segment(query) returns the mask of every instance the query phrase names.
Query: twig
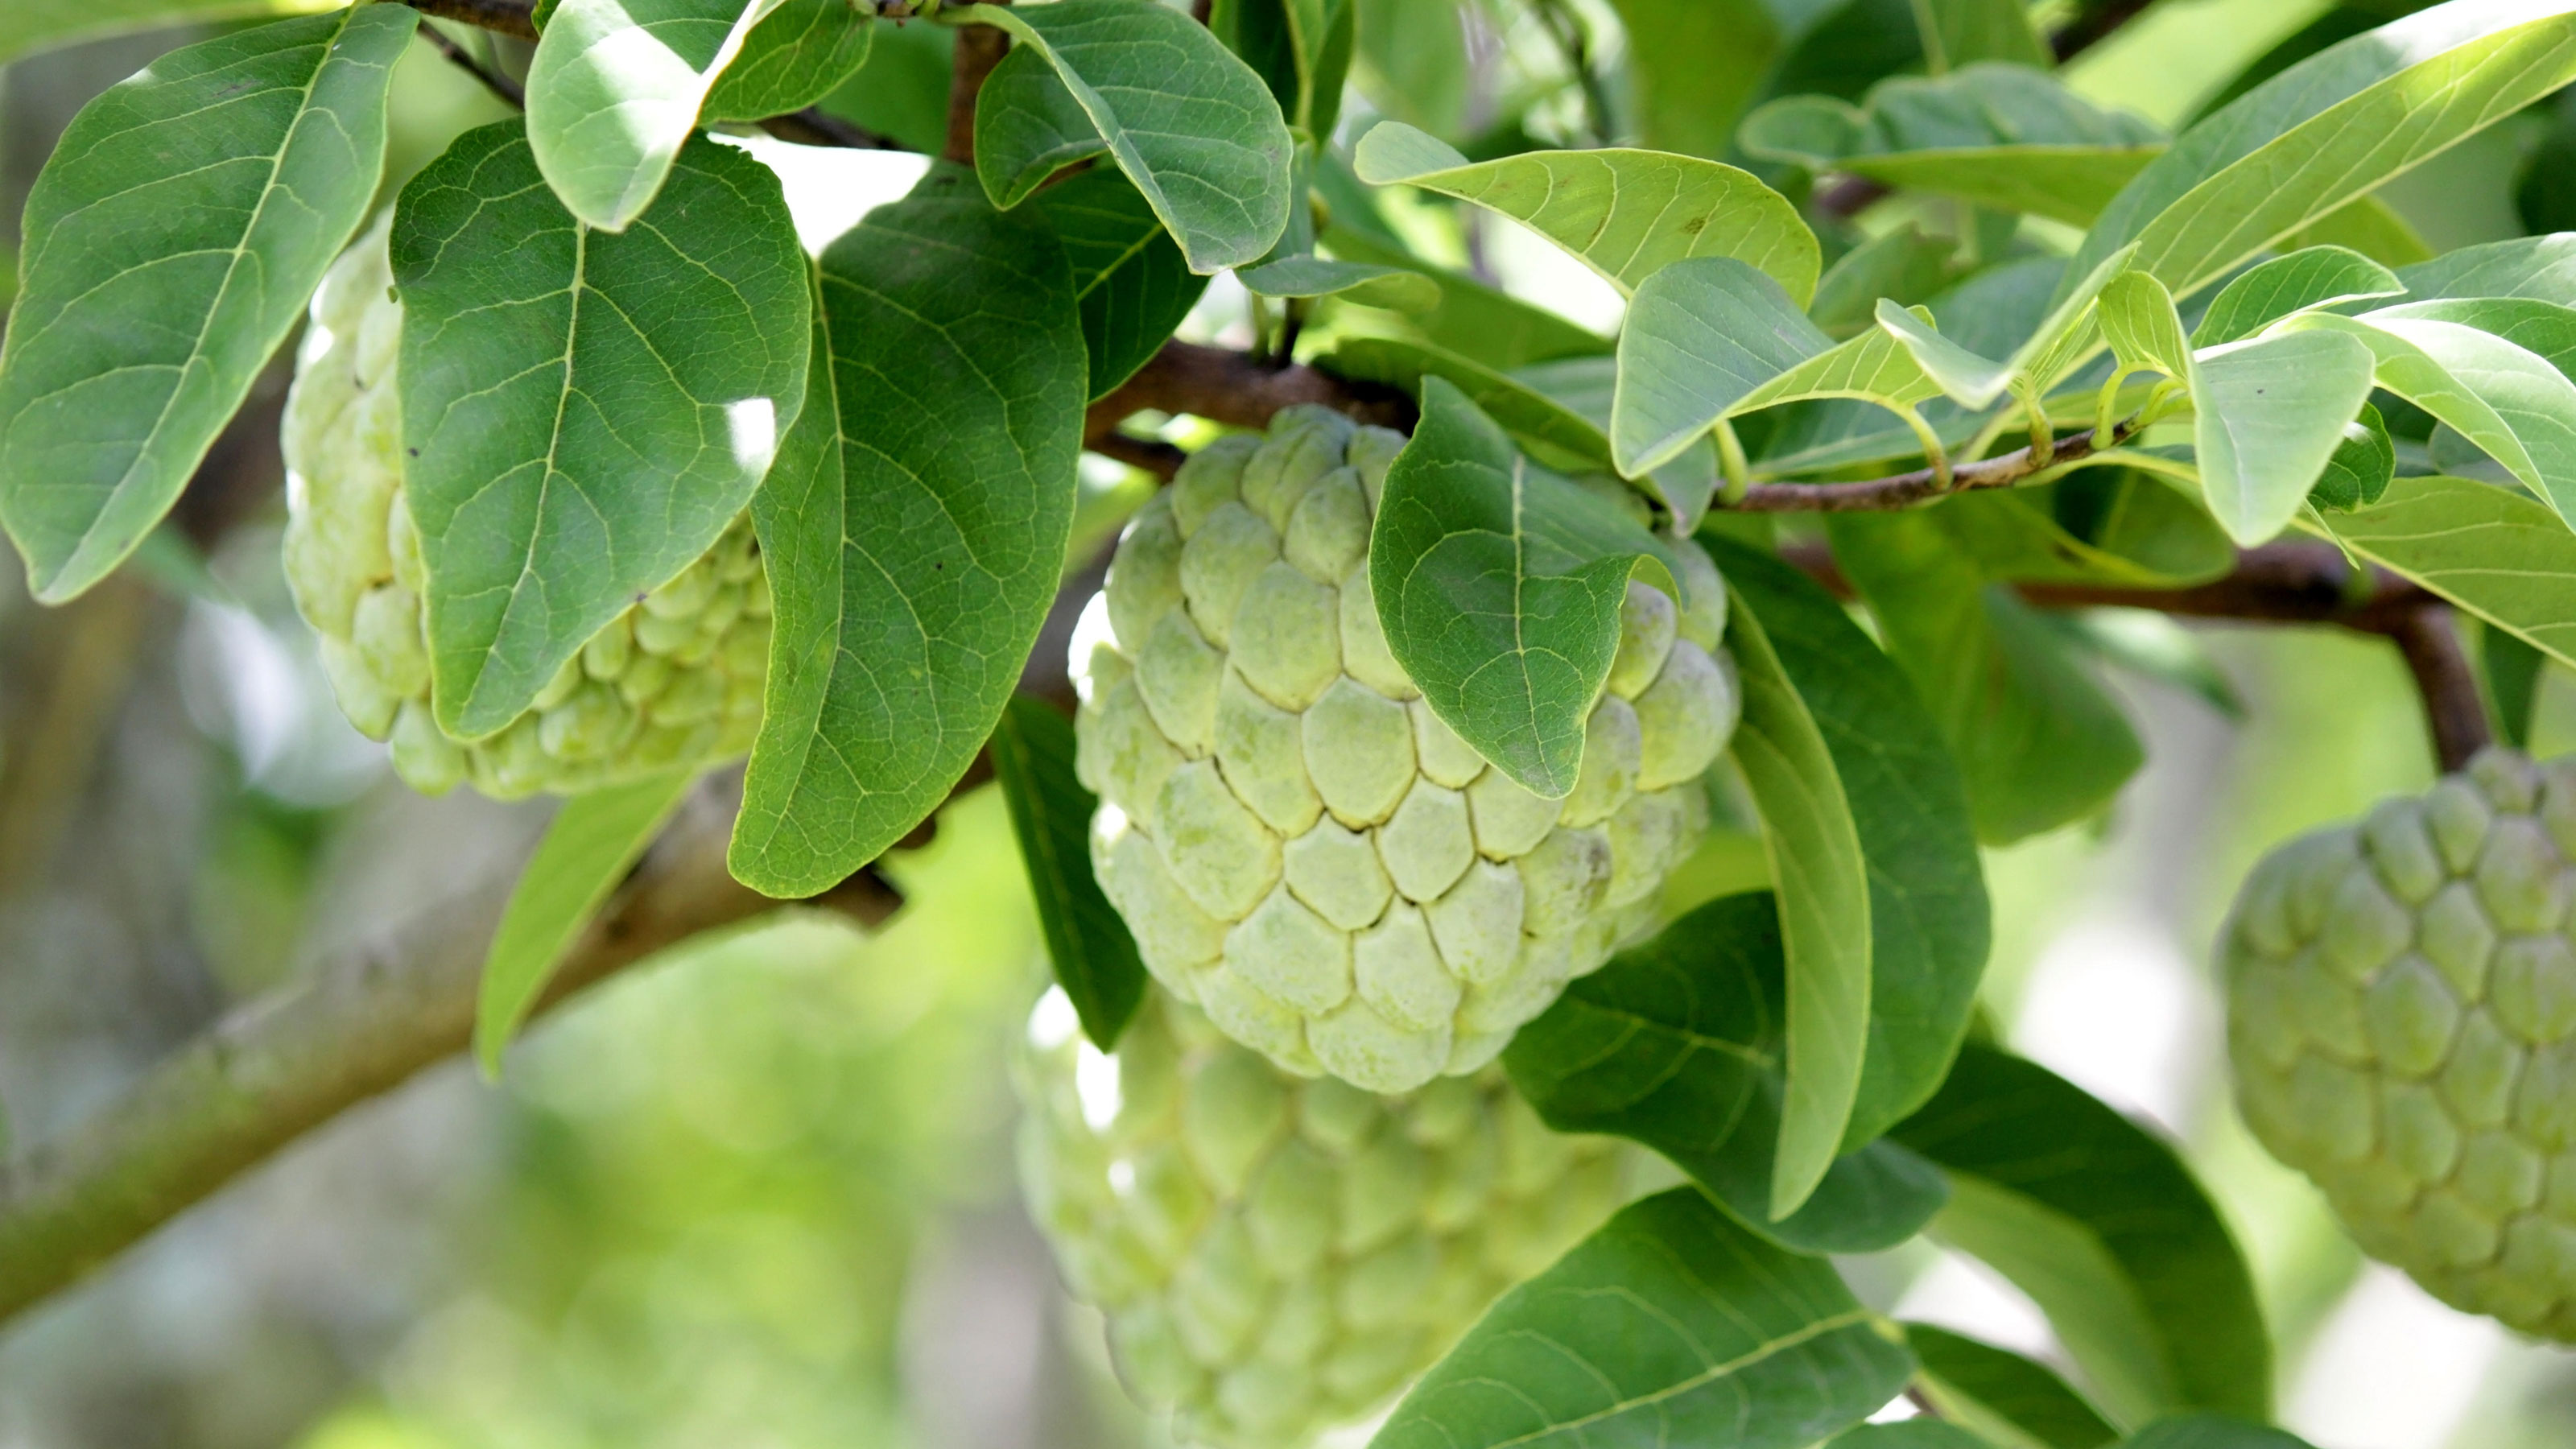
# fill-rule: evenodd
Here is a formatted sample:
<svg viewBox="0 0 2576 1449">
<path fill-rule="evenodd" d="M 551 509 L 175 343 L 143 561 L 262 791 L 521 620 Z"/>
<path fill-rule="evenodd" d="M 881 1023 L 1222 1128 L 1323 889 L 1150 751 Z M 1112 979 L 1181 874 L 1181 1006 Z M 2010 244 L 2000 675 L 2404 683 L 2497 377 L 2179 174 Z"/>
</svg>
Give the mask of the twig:
<svg viewBox="0 0 2576 1449">
<path fill-rule="evenodd" d="M 1590 46 L 1581 17 L 1570 12 L 1560 0 L 1538 0 L 1533 10 L 1574 76 L 1583 99 L 1594 144 L 1608 146 L 1614 139 L 1613 111 L 1600 77 L 1591 64 Z"/>
<path fill-rule="evenodd" d="M 524 89 L 519 83 L 487 67 L 446 34 L 433 26 L 421 25 L 416 33 L 450 62 L 468 72 L 490 92 L 511 106 L 524 110 L 526 102 Z"/>
<path fill-rule="evenodd" d="M 817 107 L 809 107 L 801 111 L 765 119 L 758 123 L 763 130 L 774 137 L 799 144 L 854 149 L 909 151 L 910 147 L 895 139 L 866 129 Z"/>
<path fill-rule="evenodd" d="M 2478 751 L 2494 742 L 2483 695 L 2458 637 L 2451 610 L 2435 604 L 2403 611 L 2379 631 L 2396 644 L 2415 681 L 2426 711 L 2428 728 L 2441 769 L 2446 773 L 2462 769 Z"/>
<path fill-rule="evenodd" d="M 953 57 L 951 86 L 948 99 L 943 159 L 959 165 L 973 167 L 976 103 L 983 82 L 1008 51 L 1009 35 L 997 26 L 972 24 L 957 28 Z M 988 3 L 1007 5 L 1011 0 L 988 0 Z"/>
<path fill-rule="evenodd" d="M 1139 439 L 1114 429 L 1099 436 L 1086 439 L 1085 445 L 1089 450 L 1168 480 L 1176 475 L 1188 454 L 1177 446 L 1160 440 Z"/>
<path fill-rule="evenodd" d="M 1419 412 L 1413 400 L 1397 388 L 1344 379 L 1301 363 L 1275 367 L 1242 353 L 1174 340 L 1169 342 L 1124 385 L 1089 408 L 1085 446 L 1095 446 L 1113 433 L 1119 421 L 1139 410 L 1194 414 L 1228 426 L 1261 428 L 1283 407 L 1307 402 L 1329 406 L 1367 422 L 1409 430 Z"/>
<path fill-rule="evenodd" d="M 1947 484 L 1933 467 L 1864 481 L 1816 483 L 1753 483 L 1733 508 L 1752 512 L 1836 512 L 1895 511 L 1958 491 L 2012 486 L 2044 472 L 2057 472 L 2098 452 L 2089 429 L 2058 438 L 2045 454 L 2028 447 L 1998 457 L 1954 465 Z M 2133 421 L 2113 430 L 2112 447 L 2126 441 L 2136 431 Z"/>
<path fill-rule="evenodd" d="M 403 0 L 408 6 L 425 14 L 455 21 L 531 42 L 539 37 L 533 18 L 534 5 L 531 0 Z"/>
</svg>

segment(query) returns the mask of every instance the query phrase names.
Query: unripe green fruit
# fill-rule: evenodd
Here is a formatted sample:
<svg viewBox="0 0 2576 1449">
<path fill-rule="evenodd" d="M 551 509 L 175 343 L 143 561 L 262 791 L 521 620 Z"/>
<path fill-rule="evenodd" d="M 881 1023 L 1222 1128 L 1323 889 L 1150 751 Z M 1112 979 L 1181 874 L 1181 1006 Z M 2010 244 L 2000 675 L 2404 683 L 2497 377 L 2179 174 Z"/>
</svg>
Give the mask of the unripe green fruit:
<svg viewBox="0 0 2576 1449">
<path fill-rule="evenodd" d="M 1079 774 L 1103 802 L 1093 836 L 1095 870 L 1160 984 L 1284 1068 L 1390 1093 L 1481 1068 L 1574 977 L 1598 968 L 1621 938 L 1650 923 L 1664 876 L 1693 850 L 1709 820 L 1701 776 L 1726 743 L 1740 708 L 1733 663 L 1720 647 L 1726 592 L 1698 547 L 1678 543 L 1690 608 L 1643 584 L 1630 585 L 1618 654 L 1588 724 L 1581 778 L 1564 801 L 1542 799 L 1493 768 L 1433 713 L 1388 651 L 1368 584 L 1367 549 L 1376 497 L 1403 438 L 1318 408 L 1290 408 L 1265 436 L 1227 437 L 1200 451 L 1128 527 L 1084 633 L 1106 638 L 1080 659 Z"/>
<path fill-rule="evenodd" d="M 2441 1300 L 2534 1334 L 2576 1342 L 2576 951 L 2571 951 L 2569 909 L 2576 881 L 2576 756 L 2537 765 L 2517 753 L 2491 748 L 2421 798 L 2385 801 L 2360 824 L 2312 834 L 2279 849 L 2257 866 L 2237 902 L 2222 945 L 2230 1004 L 2230 1049 L 2246 1120 L 2273 1154 L 2315 1179 L 2364 1250 L 2407 1271 Z"/>
<path fill-rule="evenodd" d="M 759 723 L 770 636 L 770 596 L 748 513 L 737 519 L 705 556 L 625 611 L 564 666 L 528 710 L 495 733 L 467 743 L 445 736 L 432 717 L 422 560 L 406 502 L 395 366 L 403 321 L 386 258 L 390 211 L 332 266 L 316 295 L 282 429 L 290 513 L 284 548 L 285 571 L 300 611 L 321 637 L 322 659 L 343 712 L 365 735 L 390 742 L 396 771 L 417 790 L 437 795 L 464 781 L 497 798 L 587 791 L 652 772 L 711 761 L 747 750 Z"/>
<path fill-rule="evenodd" d="M 1031 1021 L 1031 1050 L 1021 1062 L 1021 1177 L 1031 1206 L 1073 1294 L 1103 1311 L 1118 1372 L 1141 1403 L 1173 1410 L 1179 1442 L 1242 1449 L 1293 1449 L 1325 1429 L 1363 1419 L 1445 1352 L 1504 1290 L 1544 1268 L 1605 1219 L 1621 1198 L 1620 1159 L 1609 1140 L 1553 1134 L 1494 1068 L 1391 1098 L 1283 1072 L 1159 990 L 1152 991 L 1109 1058 L 1074 1034 L 1070 1004 L 1053 994 Z"/>
</svg>

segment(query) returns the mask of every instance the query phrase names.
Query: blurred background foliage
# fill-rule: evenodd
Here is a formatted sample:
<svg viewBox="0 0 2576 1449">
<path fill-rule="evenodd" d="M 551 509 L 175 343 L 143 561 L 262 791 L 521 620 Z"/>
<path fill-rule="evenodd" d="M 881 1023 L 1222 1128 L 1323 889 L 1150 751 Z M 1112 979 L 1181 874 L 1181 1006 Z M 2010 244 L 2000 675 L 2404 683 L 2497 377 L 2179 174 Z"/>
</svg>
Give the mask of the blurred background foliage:
<svg viewBox="0 0 2576 1449">
<path fill-rule="evenodd" d="M 1107 1379 L 1095 1325 L 1065 1301 L 1016 1201 L 1004 1063 L 1045 967 L 1004 817 L 988 790 L 950 807 L 930 844 L 892 863 L 911 904 L 875 938 L 795 914 L 637 970 L 535 1030 L 495 1086 L 454 1062 L 333 1124 L 65 1296 L 0 1330 L 0 1449 L 568 1449 L 1109 1446 L 1155 1442 Z M 21 1143 L 77 1120 L 170 1046 L 379 922 L 467 896 L 517 867 L 544 809 L 410 797 L 335 712 L 278 574 L 280 365 L 210 460 L 170 529 L 113 582 L 66 610 L 38 610 L 0 563 L 0 1104 Z M 2418 704 L 2389 646 L 2327 630 L 2194 629 L 2242 716 L 2169 684 L 2118 677 L 2151 759 L 2105 817 L 1989 856 L 1999 918 L 1989 1016 L 2010 1043 L 2181 1138 L 2250 1246 L 2284 1348 L 2286 1420 L 2327 1449 L 2541 1449 L 2576 1442 L 2576 1361 L 2443 1309 L 2350 1249 L 2309 1187 L 2252 1146 L 2227 1101 L 2208 953 L 2220 911 L 2259 852 L 2431 776 Z M 1921 64 L 1906 0 L 1766 0 L 1780 43 L 1746 51 L 1696 113 L 1631 80 L 1620 17 L 1690 24 L 1688 0 L 1362 0 L 1362 59 L 1344 136 L 1392 114 L 1483 154 L 1629 138 L 1726 154 L 1706 115 L 1798 89 L 1857 96 L 1871 76 Z M 2161 0 L 2068 68 L 2084 95 L 2178 126 L 2255 76 L 2412 6 L 2287 0 Z M 2542 105 L 2388 188 L 2383 196 L 2436 248 L 2576 225 L 2576 95 Z M 0 247 L 60 127 L 90 95 L 203 29 L 112 36 L 18 58 L 0 76 Z M 1406 197 L 1386 208 L 1409 240 L 1596 327 L 1616 315 L 1605 288 L 1510 228 Z M 2037 1314 L 1978 1268 L 1922 1250 L 1849 1265 L 1874 1302 L 2045 1354 Z M 918 147 L 937 144 L 947 84 L 946 32 L 883 26 L 871 62 L 830 107 Z M 420 47 L 397 76 L 392 187 L 498 103 Z M 857 197 L 900 191 L 919 162 L 839 153 L 789 168 L 801 216 L 846 222 Z M 2534 746 L 2576 749 L 2576 681 L 2545 677 Z M 1744 836 L 1715 842 L 1687 888 L 1734 889 L 1760 859 Z M 1241 291 L 1220 283 L 1185 335 L 1248 342 Z M 2117 6 L 2034 6 L 2050 26 Z M 1881 206 L 1835 241 L 1902 219 Z"/>
</svg>

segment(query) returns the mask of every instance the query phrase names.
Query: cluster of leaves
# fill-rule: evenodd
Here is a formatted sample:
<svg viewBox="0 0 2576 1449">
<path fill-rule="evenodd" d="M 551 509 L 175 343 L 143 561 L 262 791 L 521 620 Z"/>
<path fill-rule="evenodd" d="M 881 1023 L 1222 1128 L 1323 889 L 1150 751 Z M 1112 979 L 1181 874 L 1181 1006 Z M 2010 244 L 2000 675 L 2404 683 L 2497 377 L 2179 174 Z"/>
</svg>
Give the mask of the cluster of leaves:
<svg viewBox="0 0 2576 1449">
<path fill-rule="evenodd" d="M 2225 1446 L 2269 1443 L 2270 1345 L 2238 1249 L 2170 1150 L 2045 1070 L 1966 1041 L 1990 926 L 1977 850 L 2098 812 L 2141 755 L 2089 664 L 2107 645 L 2021 603 L 2016 582 L 2189 586 L 2294 526 L 2418 582 L 2541 653 L 2576 663 L 2576 238 L 2553 236 L 2429 257 L 2372 190 L 2576 79 L 2576 3 L 2463 0 L 2287 54 L 2177 138 L 2077 99 L 2014 0 L 1855 1 L 1621 0 L 1641 150 L 1457 133 L 1455 7 L 1437 0 L 1217 0 L 1206 24 L 1156 0 L 953 5 L 815 0 L 546 0 L 523 118 L 469 132 L 400 190 L 390 255 L 406 318 L 398 376 L 440 726 L 471 739 L 515 718 L 593 633 L 752 510 L 777 610 L 768 694 L 730 859 L 742 881 L 782 897 L 815 893 L 873 859 L 937 807 L 987 745 L 1009 792 L 1064 984 L 1104 1047 L 1142 995 L 1136 953 L 1090 877 L 1066 723 L 1011 696 L 1062 578 L 1087 408 L 1135 374 L 1226 269 L 1318 366 L 1417 396 L 1422 423 L 1385 484 L 1369 572 L 1390 647 L 1442 718 L 1513 778 L 1550 797 L 1571 787 L 1631 571 L 1674 582 L 1670 538 L 1697 533 L 1725 573 L 1745 711 L 1732 762 L 1759 811 L 1777 892 L 1717 900 L 1571 990 L 1505 1058 L 1552 1125 L 1635 1137 L 1688 1173 L 1507 1299 L 1396 1411 L 1380 1443 L 1658 1442 Z M 391 64 L 422 21 L 401 4 L 364 3 L 226 34 L 167 56 L 81 113 L 36 185 L 0 372 L 0 517 L 48 601 L 94 586 L 151 534 L 377 197 Z M 709 129 L 805 108 L 856 74 L 889 18 L 1006 35 L 975 105 L 973 168 L 944 164 L 808 261 L 772 173 Z M 572 801 L 504 926 L 486 991 L 484 1043 L 497 1051 L 563 940 L 674 806 L 676 777 Z M 2048 1311 L 2090 1394 L 2003 1350 L 1868 1315 L 1825 1261 L 1925 1234 L 1989 1261 Z M 1371 186 L 1511 219 L 1562 247 L 1627 299 L 1618 337 L 1600 337 L 1422 257 L 1376 205 Z M 1828 171 L 1939 201 L 1958 226 L 1860 236 L 1814 203 Z M 1880 638 L 1776 550 L 1762 498 L 1814 507 Z M 1335 140 L 1354 64 L 1409 118 Z M 1854 1429 L 1911 1382 L 1949 1424 Z M 2082 230 L 2070 256 L 2032 244 L 2025 214 Z M 1602 501 L 1600 481 L 1631 488 L 1652 525 Z"/>
</svg>

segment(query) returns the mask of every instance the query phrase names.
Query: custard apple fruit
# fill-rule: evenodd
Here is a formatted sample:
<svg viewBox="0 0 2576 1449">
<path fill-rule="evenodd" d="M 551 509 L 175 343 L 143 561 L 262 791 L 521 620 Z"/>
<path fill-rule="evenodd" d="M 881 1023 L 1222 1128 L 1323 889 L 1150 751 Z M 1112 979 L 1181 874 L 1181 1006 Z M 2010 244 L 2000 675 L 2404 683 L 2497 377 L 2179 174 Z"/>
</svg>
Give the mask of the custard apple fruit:
<svg viewBox="0 0 2576 1449">
<path fill-rule="evenodd" d="M 2276 1157 L 2314 1178 L 2365 1251 L 2406 1270 L 2438 1298 L 2534 1334 L 2576 1342 L 2576 954 L 2568 911 L 2576 883 L 2576 756 L 2538 765 L 2511 751 L 2491 748 L 2422 797 L 2385 801 L 2360 823 L 2303 837 L 2265 858 L 2245 884 L 2223 938 L 2231 1052 L 2246 1120 Z"/>
<path fill-rule="evenodd" d="M 1323 1430 L 1364 1418 L 1445 1352 L 1504 1290 L 1545 1267 L 1608 1217 L 1622 1195 L 1622 1160 L 1610 1139 L 1555 1135 L 1512 1090 L 1499 1069 L 1436 1080 L 1409 1096 L 1379 1097 L 1330 1078 L 1299 1078 L 1227 1038 L 1194 1009 L 1152 989 L 1110 1058 L 1075 1033 L 1071 1006 L 1056 992 L 1038 1008 L 1017 1076 L 1025 1110 L 1020 1140 L 1022 1184 L 1073 1295 L 1102 1310 L 1119 1375 L 1143 1404 L 1174 1410 L 1176 1438 L 1187 1444 L 1293 1449 Z"/>
<path fill-rule="evenodd" d="M 282 429 L 290 503 L 284 566 L 300 611 L 320 636 L 323 662 L 343 712 L 364 734 L 390 742 L 396 771 L 413 787 L 435 795 L 466 781 L 493 797 L 586 791 L 651 772 L 710 761 L 747 750 L 759 724 L 770 637 L 770 597 L 748 513 L 736 519 L 706 556 L 629 608 L 591 640 L 516 720 L 472 743 L 448 738 L 432 718 L 421 555 L 404 494 L 400 411 L 394 379 L 403 309 L 390 290 L 389 211 L 334 264 L 316 295 Z"/>
<path fill-rule="evenodd" d="M 1695 544 L 1677 544 L 1689 608 L 1644 583 L 1630 584 L 1617 656 L 1588 722 L 1581 778 L 1564 800 L 1541 798 L 1487 763 L 1432 712 L 1387 648 L 1367 578 L 1372 511 L 1402 437 L 1319 408 L 1290 408 L 1265 436 L 1232 435 L 1199 451 L 1129 525 L 1077 646 L 1079 775 L 1102 800 L 1093 835 L 1094 868 L 1158 981 L 1233 1036 L 1296 1074 L 1330 1073 L 1371 1091 L 1394 1092 L 1481 1068 L 1573 978 L 1601 966 L 1618 940 L 1650 923 L 1663 877 L 1693 850 L 1709 820 L 1702 775 L 1729 739 L 1740 709 L 1734 664 L 1720 646 L 1726 594 L 1712 563 Z"/>
</svg>

